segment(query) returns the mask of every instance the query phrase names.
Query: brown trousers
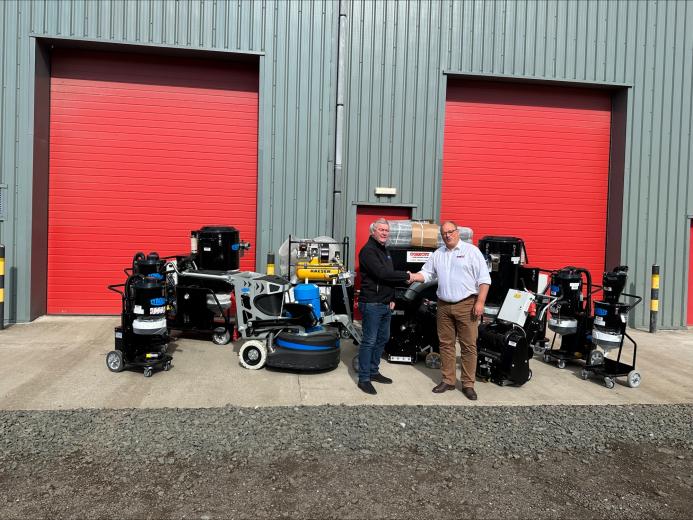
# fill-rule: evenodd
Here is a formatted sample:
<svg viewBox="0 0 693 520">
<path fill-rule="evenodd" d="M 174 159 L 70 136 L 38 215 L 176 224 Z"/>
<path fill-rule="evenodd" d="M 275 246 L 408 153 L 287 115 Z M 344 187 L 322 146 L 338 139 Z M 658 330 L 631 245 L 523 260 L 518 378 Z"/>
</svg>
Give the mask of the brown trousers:
<svg viewBox="0 0 693 520">
<path fill-rule="evenodd" d="M 476 342 L 478 335 L 478 319 L 473 314 L 473 309 L 476 299 L 475 295 L 454 304 L 438 301 L 437 307 L 437 330 L 440 343 L 442 381 L 453 386 L 456 382 L 456 339 L 461 344 L 461 375 L 462 387 L 474 387 L 477 359 L 477 351 Z"/>
</svg>

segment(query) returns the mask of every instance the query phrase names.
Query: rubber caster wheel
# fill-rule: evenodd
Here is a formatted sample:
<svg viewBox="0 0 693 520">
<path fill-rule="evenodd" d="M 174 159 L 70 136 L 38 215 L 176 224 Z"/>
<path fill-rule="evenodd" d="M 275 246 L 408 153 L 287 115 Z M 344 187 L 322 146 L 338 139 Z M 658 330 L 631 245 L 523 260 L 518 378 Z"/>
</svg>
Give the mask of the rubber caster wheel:
<svg viewBox="0 0 693 520">
<path fill-rule="evenodd" d="M 348 339 L 352 338 L 351 334 L 348 329 L 344 328 L 341 328 L 339 332 L 340 337 L 343 339 Z"/>
<path fill-rule="evenodd" d="M 107 355 L 106 359 L 106 363 L 108 368 L 111 372 L 121 372 L 124 368 L 124 362 L 122 354 L 120 351 L 110 351 Z"/>
<path fill-rule="evenodd" d="M 582 369 L 580 373 L 580 375 L 581 379 L 586 380 L 589 378 L 589 373 L 587 370 L 583 369 Z"/>
<path fill-rule="evenodd" d="M 267 358 L 267 348 L 264 342 L 259 340 L 249 340 L 242 345 L 239 352 L 239 360 L 241 365 L 245 368 L 251 370 L 257 370 L 261 368 L 265 365 Z"/>
<path fill-rule="evenodd" d="M 229 330 L 223 329 L 217 329 L 212 336 L 212 342 L 218 345 L 224 345 L 228 344 L 231 340 L 231 334 Z"/>
<path fill-rule="evenodd" d="M 439 353 L 435 352 L 431 352 L 426 355 L 425 360 L 425 364 L 427 368 L 431 369 L 435 369 L 440 370 L 442 361 Z"/>
<path fill-rule="evenodd" d="M 532 379 L 533 373 L 531 369 L 529 369 L 527 379 L 527 381 L 530 381 Z"/>
<path fill-rule="evenodd" d="M 171 361 L 169 360 L 164 363 L 163 368 L 164 371 L 168 371 L 171 369 L 172 365 Z"/>
<path fill-rule="evenodd" d="M 548 354 L 544 354 L 543 356 L 543 360 L 545 363 L 549 363 L 551 358 Z"/>
<path fill-rule="evenodd" d="M 143 374 L 145 378 L 151 377 L 153 372 L 152 369 L 153 368 L 145 368 Z"/>
<path fill-rule="evenodd" d="M 352 363 L 351 364 L 353 369 L 357 374 L 359 371 L 359 356 L 358 354 L 352 359 Z"/>
<path fill-rule="evenodd" d="M 636 388 L 640 386 L 641 381 L 641 377 L 640 373 L 634 370 L 633 370 L 628 373 L 627 378 L 627 382 L 628 386 L 632 388 Z"/>
<path fill-rule="evenodd" d="M 607 389 L 613 389 L 615 385 L 615 382 L 613 378 L 609 377 L 604 377 L 604 383 Z"/>
<path fill-rule="evenodd" d="M 557 366 L 560 369 L 564 369 L 566 365 L 565 360 L 562 360 L 562 359 L 558 361 Z"/>
</svg>

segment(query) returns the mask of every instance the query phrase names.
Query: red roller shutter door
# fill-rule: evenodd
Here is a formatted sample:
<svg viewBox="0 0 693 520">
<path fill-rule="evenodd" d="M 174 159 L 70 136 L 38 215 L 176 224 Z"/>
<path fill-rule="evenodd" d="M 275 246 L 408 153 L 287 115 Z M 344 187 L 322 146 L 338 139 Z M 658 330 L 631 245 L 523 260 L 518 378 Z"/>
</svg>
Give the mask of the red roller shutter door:
<svg viewBox="0 0 693 520">
<path fill-rule="evenodd" d="M 242 239 L 255 244 L 257 176 L 258 82 L 257 66 L 203 60 L 108 53 L 57 50 L 53 56 L 51 85 L 48 280 L 48 312 L 55 314 L 112 314 L 120 311 L 119 297 L 105 288 L 109 284 L 123 282 L 123 268 L 130 264 L 134 252 L 157 250 L 162 256 L 189 252 L 189 231 L 208 224 L 233 225 L 240 230 Z M 243 269 L 254 269 L 254 254 L 247 254 L 240 263 Z"/>
<path fill-rule="evenodd" d="M 474 230 L 475 243 L 484 235 L 510 235 L 525 239 L 530 261 L 533 265 L 549 268 L 573 265 L 589 268 L 595 283 L 600 283 L 604 267 L 605 253 L 611 110 L 610 93 L 599 90 L 494 83 L 451 83 L 447 93 L 441 207 L 441 220 L 451 219 Z"/>
</svg>

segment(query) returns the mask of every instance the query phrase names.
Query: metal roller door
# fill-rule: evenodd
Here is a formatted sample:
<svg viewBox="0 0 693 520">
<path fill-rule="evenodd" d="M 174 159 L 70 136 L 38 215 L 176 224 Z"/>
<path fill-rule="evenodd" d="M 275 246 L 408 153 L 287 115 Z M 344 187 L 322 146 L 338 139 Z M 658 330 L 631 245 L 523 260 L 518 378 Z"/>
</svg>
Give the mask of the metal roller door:
<svg viewBox="0 0 693 520">
<path fill-rule="evenodd" d="M 123 268 L 130 264 L 135 251 L 156 251 L 162 256 L 189 252 L 189 231 L 204 225 L 233 225 L 240 230 L 242 239 L 255 244 L 256 215 L 258 126 L 258 66 L 207 60 L 86 51 L 55 50 L 52 59 L 50 114 L 49 214 L 48 253 L 48 312 L 54 314 L 112 314 L 120 311 L 119 296 L 106 290 L 106 285 L 123 282 Z M 242 258 L 241 268 L 254 269 L 254 253 Z"/>
<path fill-rule="evenodd" d="M 508 235 L 521 237 L 525 240 L 531 264 L 547 268 L 574 265 L 590 269 L 594 283 L 600 283 L 604 267 L 605 255 L 611 112 L 610 93 L 599 90 L 483 82 L 451 82 L 447 92 L 441 206 L 441 220 L 450 219 L 473 228 L 475 241 L 485 235 Z"/>
</svg>

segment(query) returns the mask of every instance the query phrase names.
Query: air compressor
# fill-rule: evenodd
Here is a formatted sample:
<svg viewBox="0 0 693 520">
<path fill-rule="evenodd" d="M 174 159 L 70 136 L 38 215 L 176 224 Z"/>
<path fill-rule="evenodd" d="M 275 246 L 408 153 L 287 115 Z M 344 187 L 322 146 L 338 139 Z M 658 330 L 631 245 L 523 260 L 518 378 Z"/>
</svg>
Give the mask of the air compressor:
<svg viewBox="0 0 693 520">
<path fill-rule="evenodd" d="M 143 369 L 144 377 L 150 377 L 157 366 L 167 372 L 171 367 L 172 356 L 167 353 L 169 337 L 166 319 L 167 293 L 165 277 L 161 271 L 164 264 L 156 253 L 151 253 L 145 257 L 143 253 L 138 253 L 133 257 L 132 269 L 126 269 L 127 279 L 124 284 L 110 285 L 108 289 L 120 294 L 122 303 L 121 316 L 121 325 L 115 328 L 115 349 L 107 354 L 106 363 L 109 370 L 113 372 L 120 372 L 129 366 Z"/>
<path fill-rule="evenodd" d="M 544 352 L 544 361 L 556 360 L 558 368 L 564 369 L 567 361 L 586 358 L 593 349 L 591 333 L 592 327 L 592 281 L 590 272 L 585 268 L 570 266 L 566 266 L 552 273 L 550 283 L 550 296 L 554 299 L 548 308 L 550 315 L 547 327 L 557 335 L 561 336 L 561 344 L 559 349 L 553 348 L 556 336 L 554 336 L 551 347 Z"/>
</svg>

